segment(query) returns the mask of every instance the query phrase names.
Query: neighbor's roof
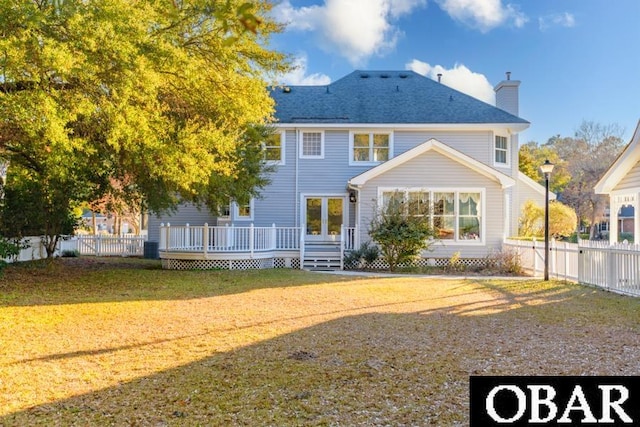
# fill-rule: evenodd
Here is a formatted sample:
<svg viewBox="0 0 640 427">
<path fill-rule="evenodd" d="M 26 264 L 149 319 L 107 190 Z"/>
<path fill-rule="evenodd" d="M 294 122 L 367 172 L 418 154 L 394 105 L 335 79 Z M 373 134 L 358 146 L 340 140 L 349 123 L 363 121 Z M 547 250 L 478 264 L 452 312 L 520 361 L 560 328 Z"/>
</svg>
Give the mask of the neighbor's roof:
<svg viewBox="0 0 640 427">
<path fill-rule="evenodd" d="M 379 123 L 398 124 L 480 124 L 491 123 L 520 125 L 523 129 L 529 125 L 527 121 L 412 71 L 355 71 L 329 85 L 317 86 L 288 86 L 271 88 L 271 95 L 276 102 L 276 118 L 279 123 L 318 123 L 375 124 Z"/>
</svg>

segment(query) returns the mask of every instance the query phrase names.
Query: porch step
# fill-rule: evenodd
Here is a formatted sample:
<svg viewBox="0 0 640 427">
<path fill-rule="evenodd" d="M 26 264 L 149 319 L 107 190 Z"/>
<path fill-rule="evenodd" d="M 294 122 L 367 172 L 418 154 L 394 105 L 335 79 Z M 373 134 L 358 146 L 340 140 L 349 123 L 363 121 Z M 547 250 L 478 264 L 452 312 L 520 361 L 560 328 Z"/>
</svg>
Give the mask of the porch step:
<svg viewBox="0 0 640 427">
<path fill-rule="evenodd" d="M 341 262 L 340 247 L 334 244 L 306 244 L 303 263 L 303 269 L 316 270 L 341 270 Z"/>
</svg>

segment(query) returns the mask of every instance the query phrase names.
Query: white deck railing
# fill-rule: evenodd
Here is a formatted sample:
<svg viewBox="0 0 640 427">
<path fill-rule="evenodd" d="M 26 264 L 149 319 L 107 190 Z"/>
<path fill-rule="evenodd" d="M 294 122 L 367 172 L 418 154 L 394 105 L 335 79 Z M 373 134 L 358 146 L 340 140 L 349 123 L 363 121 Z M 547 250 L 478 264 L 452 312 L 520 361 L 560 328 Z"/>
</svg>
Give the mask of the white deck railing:
<svg viewBox="0 0 640 427">
<path fill-rule="evenodd" d="M 300 247 L 300 227 L 276 227 L 274 223 L 271 227 L 256 227 L 252 225 L 247 227 L 225 226 L 210 226 L 206 223 L 202 226 L 174 226 L 162 224 L 160 228 L 160 240 L 159 247 L 160 251 L 196 252 L 209 253 L 227 253 L 240 252 L 249 253 L 279 250 L 299 251 Z"/>
<path fill-rule="evenodd" d="M 582 240 L 577 244 L 558 242 L 551 240 L 549 250 L 549 275 L 553 278 L 577 281 L 581 283 L 600 287 L 621 293 L 640 296 L 640 245 L 624 243 L 611 244 L 607 241 L 594 241 Z M 520 256 L 520 260 L 524 269 L 529 271 L 536 275 L 541 275 L 544 271 L 544 261 L 545 249 L 544 242 L 536 241 L 525 241 L 506 239 L 503 246 L 516 250 Z"/>
</svg>

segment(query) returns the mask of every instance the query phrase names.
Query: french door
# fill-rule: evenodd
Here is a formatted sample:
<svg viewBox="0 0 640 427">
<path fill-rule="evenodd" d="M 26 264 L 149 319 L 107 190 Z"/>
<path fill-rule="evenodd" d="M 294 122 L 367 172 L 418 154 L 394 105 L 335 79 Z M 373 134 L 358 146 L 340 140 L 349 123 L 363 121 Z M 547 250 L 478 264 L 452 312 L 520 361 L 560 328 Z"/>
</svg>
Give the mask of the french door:
<svg viewBox="0 0 640 427">
<path fill-rule="evenodd" d="M 305 240 L 310 241 L 327 242 L 340 240 L 341 228 L 344 221 L 345 208 L 344 210 L 345 201 L 344 197 L 307 196 L 304 203 L 305 211 L 305 216 L 306 232 Z"/>
</svg>

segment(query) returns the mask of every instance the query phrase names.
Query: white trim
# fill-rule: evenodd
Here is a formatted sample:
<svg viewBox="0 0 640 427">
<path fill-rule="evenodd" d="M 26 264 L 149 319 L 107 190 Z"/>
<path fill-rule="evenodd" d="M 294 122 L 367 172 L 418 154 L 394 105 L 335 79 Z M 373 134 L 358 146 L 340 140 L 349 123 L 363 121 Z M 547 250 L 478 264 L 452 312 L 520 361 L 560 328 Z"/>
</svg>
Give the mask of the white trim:
<svg viewBox="0 0 640 427">
<path fill-rule="evenodd" d="M 519 170 L 518 175 L 518 180 L 525 185 L 526 185 L 543 197 L 545 196 L 546 188 Z M 551 200 L 556 200 L 557 198 L 556 193 L 550 191 L 549 195 Z"/>
<path fill-rule="evenodd" d="M 313 129 L 321 128 L 326 130 L 337 129 L 349 129 L 353 128 L 374 129 L 419 130 L 417 131 L 433 130 L 450 130 L 454 131 L 467 130 L 481 130 L 486 131 L 490 129 L 502 129 L 509 133 L 517 133 L 525 130 L 531 125 L 528 123 L 496 123 L 448 124 L 398 123 L 286 123 L 273 123 L 273 126 L 280 128 L 291 129 Z"/>
<path fill-rule="evenodd" d="M 343 220 L 342 218 L 343 225 L 348 225 L 349 205 L 349 193 L 337 193 L 315 192 L 313 193 L 300 193 L 299 199 L 300 207 L 300 230 L 301 234 L 306 236 L 306 207 L 305 198 L 341 198 L 343 201 Z"/>
<path fill-rule="evenodd" d="M 249 202 L 250 215 L 248 216 L 240 216 L 239 209 L 239 205 L 235 200 L 232 204 L 233 208 L 233 214 L 234 220 L 239 221 L 253 221 L 254 217 L 254 200 L 252 197 Z"/>
<path fill-rule="evenodd" d="M 486 188 L 478 187 L 444 187 L 430 186 L 428 187 L 377 187 L 377 205 L 379 209 L 383 200 L 383 192 L 403 192 L 406 199 L 408 192 L 430 192 L 430 203 L 433 204 L 433 199 L 432 194 L 438 192 L 453 192 L 455 195 L 455 204 L 454 208 L 455 214 L 455 220 L 454 239 L 439 240 L 437 241 L 445 246 L 453 245 L 474 246 L 485 246 L 487 229 L 486 226 Z M 481 204 L 480 215 L 480 239 L 458 239 L 459 229 L 459 209 L 458 202 L 460 193 L 480 193 L 481 197 L 480 206 Z M 433 215 L 433 208 L 431 204 L 430 209 L 430 215 Z"/>
<path fill-rule="evenodd" d="M 510 136 L 495 132 L 493 132 L 492 155 L 492 160 L 495 167 L 511 169 L 511 148 L 512 142 Z M 504 150 L 500 149 L 501 152 L 505 152 L 505 157 L 506 161 L 504 163 L 496 161 L 496 154 L 498 150 L 497 145 L 497 137 L 505 138 L 506 143 L 506 147 Z"/>
<path fill-rule="evenodd" d="M 266 164 L 271 165 L 286 165 L 286 160 L 285 156 L 286 150 L 286 138 L 285 136 L 286 132 L 285 130 L 281 130 L 277 132 L 280 136 L 280 152 L 281 150 L 280 160 L 277 161 L 273 160 L 265 160 Z M 263 143 L 265 148 L 265 152 L 266 150 L 266 144 Z"/>
<path fill-rule="evenodd" d="M 640 160 L 640 121 L 639 121 L 630 142 L 594 187 L 595 193 L 600 194 L 610 194 L 622 180 Z M 627 192 L 632 191 L 631 189 L 626 189 Z"/>
<path fill-rule="evenodd" d="M 304 130 L 300 132 L 299 143 L 299 155 L 300 159 L 324 159 L 325 151 L 325 134 L 324 130 L 310 130 L 304 131 Z M 311 134 L 319 133 L 320 135 L 321 151 L 320 155 L 307 155 L 303 154 L 304 150 L 303 143 L 305 134 Z"/>
<path fill-rule="evenodd" d="M 503 189 L 515 185 L 517 181 L 503 173 L 460 152 L 432 138 L 392 159 L 373 168 L 349 180 L 349 185 L 360 187 L 367 183 L 370 180 L 420 155 L 432 150 L 441 154 L 499 183 Z"/>
<path fill-rule="evenodd" d="M 394 134 L 393 130 L 373 129 L 357 129 L 349 131 L 349 154 L 348 152 L 349 159 L 348 164 L 351 166 L 375 166 L 383 163 L 386 161 L 357 161 L 353 159 L 354 145 L 354 134 L 368 134 L 370 139 L 369 144 L 370 156 L 372 156 L 373 147 L 373 143 L 371 139 L 373 134 L 377 134 L 388 135 L 389 139 L 388 152 L 388 159 L 387 161 L 393 158 L 394 138 Z"/>
</svg>

